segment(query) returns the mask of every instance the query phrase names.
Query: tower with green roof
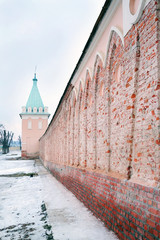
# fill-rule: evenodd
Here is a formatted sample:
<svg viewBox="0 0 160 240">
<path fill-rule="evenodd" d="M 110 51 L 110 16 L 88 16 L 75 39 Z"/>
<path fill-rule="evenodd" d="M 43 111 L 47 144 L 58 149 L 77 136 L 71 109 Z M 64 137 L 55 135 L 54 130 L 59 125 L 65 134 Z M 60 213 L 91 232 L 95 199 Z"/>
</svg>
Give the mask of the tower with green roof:
<svg viewBox="0 0 160 240">
<path fill-rule="evenodd" d="M 48 112 L 48 107 L 44 106 L 37 84 L 37 80 L 35 72 L 33 80 L 33 84 L 27 103 L 25 104 L 27 105 L 22 107 L 22 111 L 20 114 L 20 116 L 22 120 L 22 157 L 27 158 L 34 158 L 39 156 L 39 140 L 46 130 L 48 125 L 48 119 L 50 115 Z"/>
</svg>

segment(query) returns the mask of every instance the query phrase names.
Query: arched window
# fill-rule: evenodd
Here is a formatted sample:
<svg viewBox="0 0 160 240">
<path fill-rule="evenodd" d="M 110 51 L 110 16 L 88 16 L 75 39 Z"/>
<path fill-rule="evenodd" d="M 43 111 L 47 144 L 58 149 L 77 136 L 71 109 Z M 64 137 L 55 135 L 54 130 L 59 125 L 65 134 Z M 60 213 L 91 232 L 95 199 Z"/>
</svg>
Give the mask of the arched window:
<svg viewBox="0 0 160 240">
<path fill-rule="evenodd" d="M 41 120 L 38 122 L 38 129 L 42 129 L 43 124 Z"/>
<path fill-rule="evenodd" d="M 48 111 L 48 107 L 45 107 L 44 110 L 45 113 L 49 112 Z"/>
<path fill-rule="evenodd" d="M 35 106 L 33 109 L 34 114 L 35 113 L 37 112 L 37 108 Z"/>
<path fill-rule="evenodd" d="M 32 111 L 31 107 L 28 107 L 28 112 L 31 113 L 31 109 Z"/>
<path fill-rule="evenodd" d="M 42 107 L 39 107 L 39 112 L 42 113 Z"/>
<path fill-rule="evenodd" d="M 129 9 L 132 15 L 133 15 L 137 12 L 140 2 L 140 0 L 130 0 L 129 3 Z"/>
<path fill-rule="evenodd" d="M 28 120 L 28 129 L 32 129 L 32 121 L 30 120 Z"/>
</svg>

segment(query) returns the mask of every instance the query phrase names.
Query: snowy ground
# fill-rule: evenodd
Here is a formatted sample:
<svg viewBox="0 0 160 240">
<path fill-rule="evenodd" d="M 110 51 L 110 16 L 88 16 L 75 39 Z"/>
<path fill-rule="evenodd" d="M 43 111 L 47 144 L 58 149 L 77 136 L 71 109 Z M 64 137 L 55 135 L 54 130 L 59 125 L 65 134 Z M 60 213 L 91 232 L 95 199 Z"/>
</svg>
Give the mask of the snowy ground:
<svg viewBox="0 0 160 240">
<path fill-rule="evenodd" d="M 73 194 L 69 191 L 50 174 L 42 165 L 39 160 L 22 160 L 20 159 L 16 160 L 14 159 L 20 157 L 19 152 L 11 152 L 10 154 L 4 155 L 0 155 L 0 240 L 44 240 L 42 239 L 51 240 L 112 240 L 117 239 L 115 235 L 104 227 L 103 223 L 96 219 L 92 214 L 82 203 L 77 200 Z"/>
</svg>

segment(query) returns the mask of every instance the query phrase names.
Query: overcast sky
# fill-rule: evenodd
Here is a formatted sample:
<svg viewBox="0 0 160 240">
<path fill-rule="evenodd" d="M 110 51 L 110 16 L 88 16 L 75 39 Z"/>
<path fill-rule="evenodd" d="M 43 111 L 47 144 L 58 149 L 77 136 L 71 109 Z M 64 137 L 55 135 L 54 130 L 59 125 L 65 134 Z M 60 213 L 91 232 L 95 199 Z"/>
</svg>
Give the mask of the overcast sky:
<svg viewBox="0 0 160 240">
<path fill-rule="evenodd" d="M 4 124 L 7 130 L 15 132 L 15 141 L 21 133 L 21 120 L 19 116 L 22 106 L 26 105 L 27 100 L 32 87 L 32 81 L 34 74 L 35 67 L 37 64 L 37 72 L 38 86 L 44 105 L 48 106 L 51 114 L 50 121 L 66 86 L 92 30 L 93 27 L 104 4 L 105 0 L 0 0 L 0 123 Z"/>
</svg>

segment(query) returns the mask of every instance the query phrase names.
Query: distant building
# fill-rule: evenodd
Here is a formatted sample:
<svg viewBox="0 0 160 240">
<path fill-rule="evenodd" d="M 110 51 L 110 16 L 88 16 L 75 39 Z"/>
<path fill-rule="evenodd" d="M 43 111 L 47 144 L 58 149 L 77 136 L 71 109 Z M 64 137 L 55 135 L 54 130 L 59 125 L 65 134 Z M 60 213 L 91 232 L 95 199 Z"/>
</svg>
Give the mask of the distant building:
<svg viewBox="0 0 160 240">
<path fill-rule="evenodd" d="M 45 107 L 44 105 L 37 86 L 37 80 L 36 75 L 35 73 L 33 81 L 33 85 L 26 105 L 22 107 L 22 113 L 20 113 L 20 116 L 22 120 L 22 157 L 28 158 L 30 157 L 34 157 L 34 158 L 39 156 L 39 139 L 44 133 L 47 128 L 48 124 L 48 119 L 50 115 L 48 112 L 48 107 Z"/>
</svg>

